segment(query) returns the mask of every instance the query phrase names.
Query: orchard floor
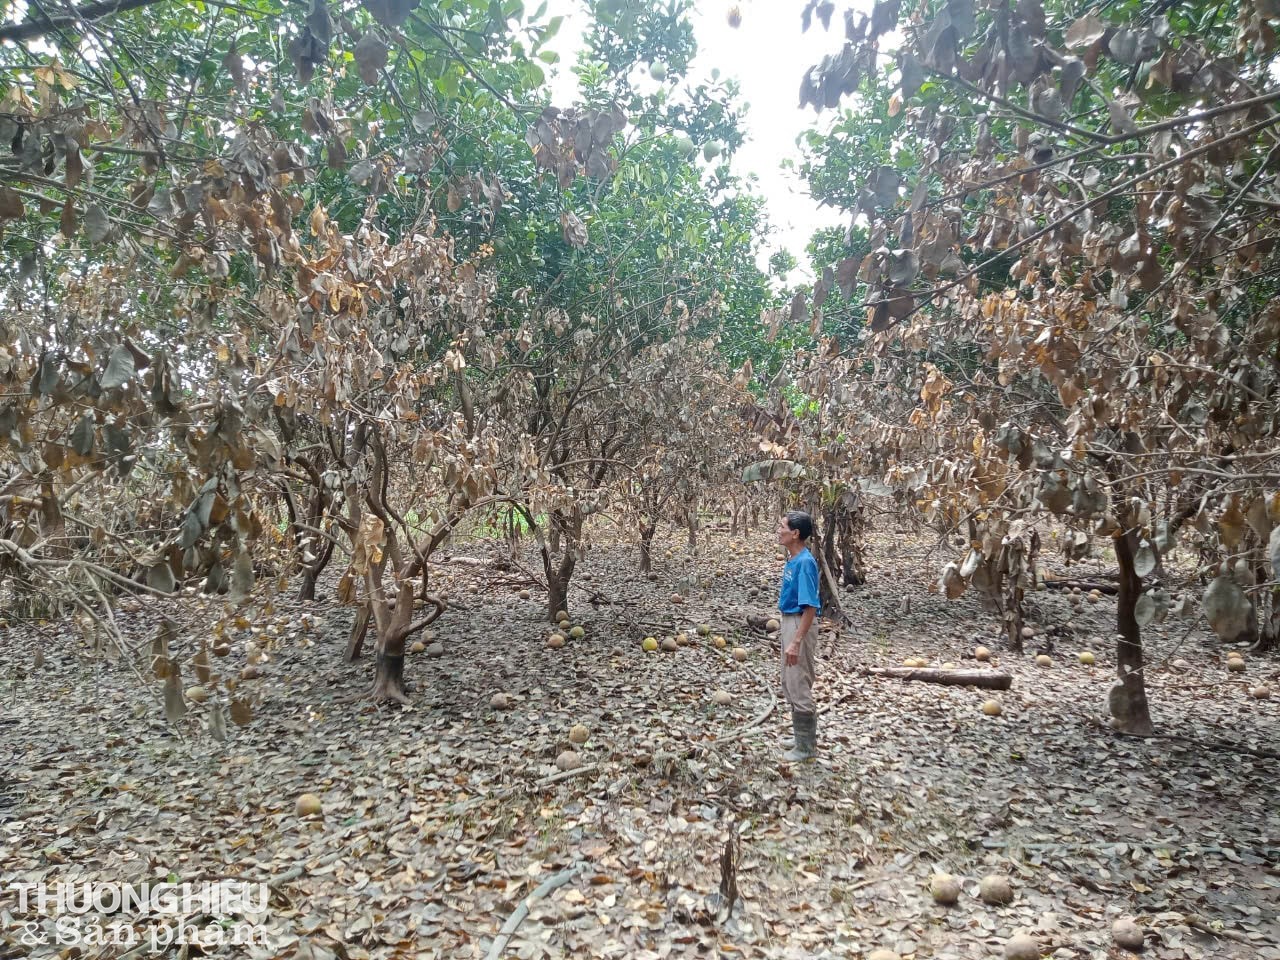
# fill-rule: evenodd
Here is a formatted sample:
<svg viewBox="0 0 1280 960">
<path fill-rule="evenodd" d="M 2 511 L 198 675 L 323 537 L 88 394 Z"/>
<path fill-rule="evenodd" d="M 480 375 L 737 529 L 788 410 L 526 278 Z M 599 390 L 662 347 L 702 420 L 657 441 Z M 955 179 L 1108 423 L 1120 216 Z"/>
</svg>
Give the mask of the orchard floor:
<svg viewBox="0 0 1280 960">
<path fill-rule="evenodd" d="M 1031 602 L 1042 625 L 1070 622 L 1076 638 L 1058 642 L 1050 668 L 997 650 L 993 621 L 969 595 L 950 603 L 927 591 L 939 564 L 931 542 L 879 531 L 870 584 L 842 594 L 852 626 L 828 641 L 820 663 L 821 759 L 790 770 L 779 763 L 786 715 L 775 700 L 776 648 L 746 617 L 770 611 L 779 565 L 767 530 L 748 540 L 720 533 L 696 561 L 674 540 L 658 547 L 657 583 L 636 577 L 634 549 L 594 548 L 572 593 L 572 613 L 587 635 L 558 651 L 546 649 L 541 593 L 522 572 L 493 569 L 485 543 L 462 544 L 432 574 L 455 601 L 434 632 L 445 653 L 410 656 L 411 709 L 376 708 L 364 698 L 373 663 L 341 663 L 351 610 L 327 601 L 258 611 L 214 671 L 237 676 L 254 628 L 269 660 L 236 694 L 253 702 L 252 720 L 211 736 L 211 700 L 169 725 L 146 656 L 162 612 L 179 620 L 175 650 L 189 657 L 221 606 L 134 604 L 120 622 L 140 649 L 135 658 L 94 659 L 66 624 L 6 632 L 0 703 L 0 957 L 58 955 L 51 919 L 17 916 L 13 882 L 242 879 L 273 882 L 268 911 L 250 917 L 259 946 L 212 947 L 205 953 L 252 958 L 486 958 L 502 927 L 516 927 L 501 957 L 862 957 L 881 947 L 914 959 L 999 957 L 1014 931 L 1032 931 L 1047 957 L 1127 958 L 1109 939 L 1113 919 L 1134 915 L 1147 929 L 1145 957 L 1280 960 L 1280 762 L 1239 750 L 1280 750 L 1280 659 L 1249 658 L 1245 674 L 1227 674 L 1218 648 L 1184 624 L 1150 636 L 1148 686 L 1158 729 L 1187 739 L 1120 739 L 1105 724 L 1105 700 L 1114 668 L 1110 599 L 1072 611 L 1064 596 L 1037 593 Z M 998 718 L 983 716 L 981 690 L 864 677 L 859 669 L 918 656 L 970 664 L 975 641 L 989 644 L 1014 681 Z M 727 917 L 717 892 L 727 838 L 738 836 L 738 903 Z M 581 771 L 560 777 L 555 763 L 575 723 L 588 727 Z M 1007 906 L 986 906 L 976 897 L 979 878 L 992 872 L 1009 876 L 1016 896 Z M 642 652 L 643 633 L 687 628 L 693 643 L 672 654 Z M 928 879 L 941 869 L 964 881 L 957 906 L 934 905 Z M 146 939 L 137 946 L 79 944 L 79 958 L 153 955 Z M 750 651 L 742 665 L 692 632 L 700 622 Z M 298 817 L 294 800 L 307 791 L 322 798 L 322 816 Z M 1251 700 L 1247 689 L 1269 680 L 1275 699 Z M 519 926 L 507 920 L 547 880 Z M 513 701 L 505 712 L 488 705 L 499 690 Z M 190 946 L 157 951 L 167 956 L 201 956 Z M 718 688 L 734 695 L 730 706 L 712 704 Z M 1081 649 L 1096 653 L 1095 667 L 1078 664 Z"/>
</svg>

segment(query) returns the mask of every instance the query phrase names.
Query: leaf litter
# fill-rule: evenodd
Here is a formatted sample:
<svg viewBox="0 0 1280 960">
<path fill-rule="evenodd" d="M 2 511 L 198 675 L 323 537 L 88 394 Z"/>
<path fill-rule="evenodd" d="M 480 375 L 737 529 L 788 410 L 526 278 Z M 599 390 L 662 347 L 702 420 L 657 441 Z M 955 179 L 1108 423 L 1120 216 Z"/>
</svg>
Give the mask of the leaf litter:
<svg viewBox="0 0 1280 960">
<path fill-rule="evenodd" d="M 157 689 L 141 689 L 132 666 L 17 625 L 9 631 L 10 668 L 0 698 L 6 760 L 0 786 L 0 873 L 7 881 L 239 879 L 272 883 L 263 945 L 233 948 L 249 958 L 487 957 L 497 944 L 499 957 L 855 957 L 885 947 L 908 959 L 994 956 L 1016 931 L 1030 931 L 1048 957 L 1126 957 L 1110 940 L 1112 921 L 1133 915 L 1146 927 L 1148 957 L 1280 959 L 1280 763 L 1261 755 L 1280 741 L 1275 702 L 1248 699 L 1250 684 L 1280 678 L 1276 663 L 1255 657 L 1245 678 L 1226 673 L 1214 641 L 1203 635 L 1149 638 L 1148 687 L 1159 729 L 1185 739 L 1120 739 L 1104 723 L 1113 667 L 1109 599 L 1083 608 L 1051 593 L 1032 597 L 1041 624 L 1070 624 L 1048 667 L 1000 651 L 995 621 L 970 597 L 949 602 L 932 593 L 928 545 L 885 535 L 874 538 L 872 582 L 842 596 L 852 624 L 826 640 L 819 668 L 821 760 L 791 770 L 778 763 L 786 710 L 775 701 L 776 641 L 748 623 L 771 610 L 778 568 L 772 543 L 744 543 L 717 531 L 697 559 L 671 542 L 652 582 L 635 576 L 633 550 L 601 545 L 571 595 L 586 637 L 551 651 L 541 592 L 522 574 L 497 570 L 469 545 L 433 566 L 433 584 L 455 599 L 433 633 L 445 655 L 410 657 L 410 710 L 379 709 L 362 698 L 372 666 L 339 662 L 353 612 L 335 603 L 282 604 L 225 640 L 214 674 L 253 665 L 260 678 L 238 682 L 226 724 L 217 696 L 168 723 Z M 995 652 L 992 665 L 1016 677 L 998 718 L 982 716 L 983 690 L 868 678 L 860 670 L 918 656 L 973 668 L 972 647 L 985 641 Z M 120 621 L 144 650 L 163 615 L 176 618 L 173 655 L 200 657 L 214 603 L 190 597 L 181 613 L 140 601 Z M 1006 907 L 977 900 L 978 879 L 993 872 L 1010 877 L 1016 896 Z M 958 906 L 936 906 L 927 888 L 935 871 L 962 879 Z M 727 839 L 740 842 L 733 911 L 719 892 Z M 642 652 L 640 638 L 681 631 L 690 642 L 673 654 Z M 300 818 L 294 803 L 303 792 L 319 796 L 324 813 Z M 1 944 L 23 957 L 7 901 Z M 573 745 L 584 765 L 561 773 L 555 757 Z M 83 947 L 85 958 L 124 955 L 120 946 Z M 694 632 L 699 622 L 728 641 L 724 651 Z M 589 730 L 585 744 L 569 743 L 575 723 Z M 743 665 L 726 655 L 737 644 L 751 651 Z M 1092 650 L 1096 666 L 1078 664 L 1076 649 Z M 507 710 L 489 706 L 495 692 L 508 694 Z M 726 707 L 711 700 L 718 688 L 733 695 Z"/>
</svg>

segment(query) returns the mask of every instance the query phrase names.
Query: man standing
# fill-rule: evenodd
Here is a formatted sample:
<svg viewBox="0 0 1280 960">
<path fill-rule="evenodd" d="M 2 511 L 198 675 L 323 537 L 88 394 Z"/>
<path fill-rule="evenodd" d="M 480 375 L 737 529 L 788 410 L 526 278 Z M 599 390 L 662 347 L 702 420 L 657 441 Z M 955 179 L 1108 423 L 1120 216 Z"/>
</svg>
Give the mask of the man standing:
<svg viewBox="0 0 1280 960">
<path fill-rule="evenodd" d="M 815 657 L 818 638 L 815 620 L 822 610 L 819 595 L 819 570 L 815 559 L 806 546 L 814 528 L 812 518 L 804 511 L 790 511 L 780 522 L 777 529 L 779 543 L 790 555 L 783 572 L 779 601 L 781 620 L 782 690 L 792 710 L 794 745 L 782 758 L 788 763 L 811 759 L 816 753 L 816 707 L 812 692 L 815 675 Z"/>
</svg>

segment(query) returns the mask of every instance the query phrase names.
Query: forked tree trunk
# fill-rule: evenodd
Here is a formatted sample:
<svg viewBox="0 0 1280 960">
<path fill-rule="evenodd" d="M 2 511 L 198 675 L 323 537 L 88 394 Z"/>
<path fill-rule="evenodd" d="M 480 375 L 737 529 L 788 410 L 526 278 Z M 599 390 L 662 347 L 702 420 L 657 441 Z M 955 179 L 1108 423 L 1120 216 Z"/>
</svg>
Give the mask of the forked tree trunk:
<svg viewBox="0 0 1280 960">
<path fill-rule="evenodd" d="M 652 543 L 656 530 L 656 522 L 646 524 L 641 522 L 640 531 L 640 556 L 639 569 L 641 574 L 647 575 L 652 570 Z"/>
<path fill-rule="evenodd" d="M 1111 690 L 1109 701 L 1110 709 L 1116 728 L 1126 733 L 1147 736 L 1154 734 L 1145 688 L 1140 627 L 1136 618 L 1136 605 L 1142 590 L 1141 578 L 1136 574 L 1132 535 L 1127 533 L 1115 539 L 1115 550 L 1119 568 L 1117 603 L 1117 625 L 1119 636 L 1117 643 L 1117 660 L 1118 680 Z"/>
</svg>

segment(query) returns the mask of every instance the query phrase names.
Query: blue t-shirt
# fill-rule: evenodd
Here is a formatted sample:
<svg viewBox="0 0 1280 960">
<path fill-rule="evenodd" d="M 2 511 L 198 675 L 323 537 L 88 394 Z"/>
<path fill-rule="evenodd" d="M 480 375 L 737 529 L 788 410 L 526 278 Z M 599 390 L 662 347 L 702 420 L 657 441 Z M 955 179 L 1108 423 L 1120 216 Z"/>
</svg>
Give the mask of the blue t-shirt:
<svg viewBox="0 0 1280 960">
<path fill-rule="evenodd" d="M 779 610 L 784 614 L 800 614 L 805 606 L 815 607 L 815 617 L 821 615 L 821 605 L 819 597 L 819 570 L 815 559 L 807 548 L 802 548 L 800 552 L 788 560 L 784 568 L 779 599 Z"/>
</svg>

